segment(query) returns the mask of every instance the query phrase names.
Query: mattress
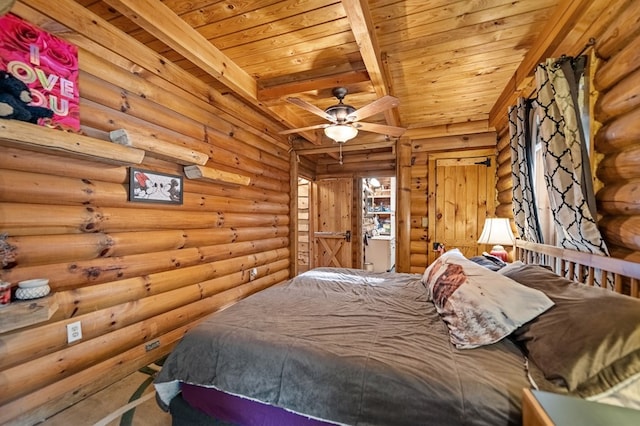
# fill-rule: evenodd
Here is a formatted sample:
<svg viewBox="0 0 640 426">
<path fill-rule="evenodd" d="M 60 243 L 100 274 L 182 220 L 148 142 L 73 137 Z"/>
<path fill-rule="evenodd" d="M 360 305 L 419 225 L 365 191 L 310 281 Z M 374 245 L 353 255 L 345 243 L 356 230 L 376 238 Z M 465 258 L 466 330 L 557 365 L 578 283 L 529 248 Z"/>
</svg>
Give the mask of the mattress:
<svg viewBox="0 0 640 426">
<path fill-rule="evenodd" d="M 521 389 L 530 386 L 523 356 L 518 347 L 509 339 L 471 350 L 460 350 L 451 345 L 446 327 L 428 298 L 419 274 L 377 273 L 345 268 L 319 268 L 307 272 L 284 283 L 259 292 L 220 312 L 213 314 L 188 333 L 167 359 L 154 384 L 162 406 L 166 409 L 184 384 L 213 389 L 247 400 L 258 402 L 327 423 L 351 425 L 405 425 L 428 424 L 474 425 L 508 425 L 521 423 Z M 545 380 L 533 370 L 537 382 Z"/>
</svg>

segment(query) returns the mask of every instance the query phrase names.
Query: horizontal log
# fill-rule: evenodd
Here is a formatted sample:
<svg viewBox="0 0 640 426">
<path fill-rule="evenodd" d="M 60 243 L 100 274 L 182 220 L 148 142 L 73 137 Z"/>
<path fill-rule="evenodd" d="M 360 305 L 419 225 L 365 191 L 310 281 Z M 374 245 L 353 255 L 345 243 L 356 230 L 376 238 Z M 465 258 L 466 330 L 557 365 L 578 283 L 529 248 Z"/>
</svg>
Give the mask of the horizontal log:
<svg viewBox="0 0 640 426">
<path fill-rule="evenodd" d="M 495 214 L 497 217 L 508 218 L 513 218 L 513 207 L 512 203 L 506 203 L 504 204 L 499 204 L 496 208 Z"/>
<path fill-rule="evenodd" d="M 22 149 L 8 148 L 3 152 L 7 155 L 0 156 L 0 169 L 8 169 L 33 173 L 36 170 L 47 170 L 46 176 L 57 176 L 61 177 L 121 184 L 120 189 L 126 188 L 128 183 L 128 167 L 122 166 L 118 167 L 84 160 L 67 158 Z M 279 187 L 277 191 L 251 187 L 230 188 L 225 186 L 208 184 L 187 179 L 184 183 L 185 193 L 184 205 L 190 208 L 195 207 L 192 201 L 191 193 L 198 194 L 214 195 L 231 199 L 246 200 L 257 203 L 261 201 L 288 204 L 289 200 L 288 190 L 282 192 Z M 154 170 L 167 173 L 181 173 L 181 169 L 177 165 L 172 169 L 157 167 L 154 163 Z M 196 205 L 204 204 L 196 197 Z M 86 193 L 82 199 L 88 198 Z M 74 205 L 77 199 L 73 200 Z"/>
<path fill-rule="evenodd" d="M 67 318 L 137 300 L 136 298 L 142 298 L 174 290 L 186 285 L 201 282 L 239 271 L 244 271 L 265 264 L 285 259 L 290 254 L 288 249 L 266 249 L 261 252 L 230 258 L 222 259 L 214 264 L 210 262 L 203 264 L 195 265 L 183 270 L 172 269 L 103 283 L 59 292 L 57 297 L 60 307 L 53 319 Z M 147 291 L 147 281 L 154 281 L 151 289 Z"/>
<path fill-rule="evenodd" d="M 504 149 L 500 150 L 496 159 L 498 165 L 501 165 L 505 163 L 511 164 L 511 150 L 509 146 L 508 146 Z"/>
<path fill-rule="evenodd" d="M 379 173 L 387 171 L 391 171 L 395 172 L 395 161 L 383 162 L 350 163 L 341 166 L 337 159 L 335 164 L 328 164 L 317 168 L 316 172 L 318 178 L 327 177 L 329 178 L 334 177 L 363 172 L 370 172 Z"/>
<path fill-rule="evenodd" d="M 285 226 L 273 227 L 225 228 L 112 233 L 45 235 L 10 237 L 0 238 L 4 248 L 0 255 L 0 265 L 4 265 L 4 269 L 9 269 L 17 266 L 24 267 L 28 266 L 88 260 L 103 257 L 113 257 L 189 248 L 217 244 L 228 244 L 234 242 L 251 241 L 288 236 L 289 228 Z"/>
<path fill-rule="evenodd" d="M 82 103 L 86 105 L 87 110 L 81 112 L 82 118 L 87 118 L 94 113 L 98 115 L 88 120 L 82 120 L 83 124 L 105 122 L 99 117 L 110 111 L 117 112 L 130 118 L 122 118 L 131 125 L 122 128 L 153 140 L 154 136 L 164 141 L 173 141 L 178 146 L 209 154 L 211 149 L 206 147 L 204 130 L 202 122 L 190 118 L 171 108 L 176 103 L 161 104 L 148 97 L 147 93 L 155 97 L 160 88 L 132 75 L 123 76 L 124 79 L 116 84 L 112 84 L 85 71 L 81 70 L 79 74 L 79 84 L 82 89 Z M 135 87 L 137 91 L 142 90 L 148 90 L 140 96 L 124 89 L 120 86 Z M 234 127 L 214 116 L 217 125 L 226 126 L 231 132 Z M 112 69 L 118 74 L 123 74 L 118 67 L 111 64 L 107 64 L 102 61 L 103 66 Z M 110 133 L 119 129 L 94 126 Z M 83 53 L 82 56 L 91 56 Z"/>
<path fill-rule="evenodd" d="M 210 160 L 208 164 L 216 168 L 233 173 L 242 170 L 242 174 L 252 177 L 252 185 L 261 188 L 282 191 L 286 191 L 288 187 L 288 173 L 265 164 L 239 156 L 233 153 L 227 153 L 227 158 L 221 158 L 225 153 L 218 150 L 215 154 L 209 154 Z M 164 135 L 164 139 L 170 140 L 169 130 L 123 113 L 81 98 L 80 106 L 81 114 L 81 120 L 88 125 L 106 131 L 111 131 L 123 128 L 150 135 L 156 132 Z M 206 152 L 202 148 L 200 151 Z"/>
<path fill-rule="evenodd" d="M 224 275 L 218 275 L 214 278 L 198 281 L 167 292 L 76 315 L 72 318 L 49 323 L 42 326 L 0 336 L 0 368 L 4 369 L 63 349 L 67 346 L 66 325 L 76 321 L 82 321 L 83 339 L 92 339 L 132 324 L 197 301 L 246 283 L 250 280 L 248 270 Z M 288 258 L 265 264 L 252 264 L 258 271 L 258 277 L 264 277 L 288 269 Z"/>
<path fill-rule="evenodd" d="M 607 243 L 607 247 L 612 257 L 638 263 L 640 263 L 640 251 L 635 250 L 631 250 L 627 248 L 616 246 L 610 243 Z"/>
<path fill-rule="evenodd" d="M 289 172 L 289 162 L 284 155 L 276 155 L 258 148 L 250 144 L 243 144 L 242 156 L 246 157 L 262 164 L 271 165 L 274 169 Z M 235 134 L 231 135 L 220 132 L 218 128 L 213 128 L 209 125 L 205 127 L 205 133 L 207 142 L 214 147 L 214 153 L 218 149 L 222 149 L 229 153 L 237 152 L 239 141 Z"/>
<path fill-rule="evenodd" d="M 208 212 L 193 212 L 189 211 L 134 208 L 102 208 L 87 206 L 57 206 L 54 212 L 48 205 L 12 203 L 0 203 L 0 215 L 4 220 L 3 230 L 10 235 L 40 235 L 65 233 L 142 231 L 164 229 L 196 229 L 204 227 L 220 228 L 225 227 L 260 226 L 275 226 L 288 224 L 289 216 L 264 214 L 245 215 L 236 213 Z"/>
<path fill-rule="evenodd" d="M 75 374 L 58 381 L 1 406 L 0 415 L 0 424 L 13 425 L 34 425 L 42 422 L 46 419 L 129 375 L 135 371 L 154 362 L 172 351 L 175 346 L 189 329 L 196 324 L 192 323 L 158 337 L 159 347 L 149 352 L 144 343 L 89 367 Z"/>
<path fill-rule="evenodd" d="M 424 228 L 420 227 L 414 228 L 412 227 L 410 231 L 411 241 L 426 241 L 428 237 L 428 232 L 427 228 Z"/>
<path fill-rule="evenodd" d="M 599 190 L 596 196 L 598 207 L 598 212 L 607 216 L 628 215 L 640 215 L 640 178 L 636 180 L 605 186 Z"/>
<path fill-rule="evenodd" d="M 0 168 L 3 169 L 27 172 L 42 171 L 46 170 L 47 176 L 57 176 L 82 179 L 96 180 L 104 182 L 125 184 L 128 183 L 128 166 L 115 166 L 81 159 L 69 158 L 65 158 L 61 156 L 17 148 L 5 148 L 0 158 Z"/>
<path fill-rule="evenodd" d="M 96 284 L 139 276 L 150 273 L 176 269 L 235 257 L 247 254 L 259 253 L 261 251 L 288 247 L 288 238 L 281 237 L 263 240 L 239 242 L 232 244 L 164 251 L 150 254 L 139 254 L 119 257 L 94 259 L 82 261 L 21 267 L 0 271 L 0 279 L 14 283 L 35 277 L 44 277 L 49 278 L 52 291 L 59 291 L 89 285 L 94 288 Z M 206 250 L 205 255 L 200 250 Z M 149 294 L 141 293 L 143 297 Z"/>
<path fill-rule="evenodd" d="M 640 178 L 640 167 L 637 166 L 640 164 L 640 146 L 629 150 L 606 155 L 597 166 L 596 174 L 599 179 L 606 184 L 619 182 L 621 180 L 628 180 Z"/>
<path fill-rule="evenodd" d="M 637 23 L 640 22 L 640 3 L 633 1 L 625 3 L 624 13 L 620 13 L 598 38 L 598 41 L 595 47 L 598 57 L 608 59 L 629 44 L 638 34 L 638 28 Z"/>
<path fill-rule="evenodd" d="M 499 135 L 497 144 L 496 149 L 498 153 L 510 152 L 510 135 L 508 129 L 508 127 L 505 127 L 504 130 L 501 130 L 502 135 Z"/>
<path fill-rule="evenodd" d="M 412 240 L 410 244 L 410 253 L 414 254 L 415 253 L 427 253 L 430 249 L 428 241 L 422 240 Z"/>
<path fill-rule="evenodd" d="M 627 113 L 632 110 L 640 108 L 640 97 L 637 93 L 637 88 L 640 87 L 640 69 L 634 71 L 617 84 L 608 91 L 600 94 L 595 105 L 595 119 L 602 123 L 606 123 L 614 117 L 620 116 Z"/>
<path fill-rule="evenodd" d="M 412 179 L 425 178 L 428 176 L 428 171 L 429 169 L 427 164 L 415 164 L 411 166 L 411 173 Z"/>
<path fill-rule="evenodd" d="M 507 177 L 512 175 L 512 170 L 511 163 L 509 162 L 505 162 L 501 164 L 500 164 L 496 171 L 496 176 L 499 178 Z"/>
<path fill-rule="evenodd" d="M 45 127 L 13 120 L 3 120 L 0 124 L 0 145 L 14 147 L 18 147 L 38 151 L 53 152 L 59 155 L 91 159 L 97 161 L 119 164 L 141 164 L 144 158 L 145 152 L 141 150 L 121 146 L 75 133 L 61 131 Z"/>
<path fill-rule="evenodd" d="M 428 259 L 426 253 L 422 253 L 420 254 L 411 254 L 410 257 L 411 271 L 417 273 L 422 273 L 428 264 Z M 418 269 L 414 269 L 414 267 L 417 268 Z M 422 272 L 417 272 L 420 271 Z"/>
<path fill-rule="evenodd" d="M 410 270 L 409 272 L 415 274 L 423 274 L 426 267 L 426 263 L 425 261 L 425 266 L 419 265 L 411 265 Z"/>
<path fill-rule="evenodd" d="M 600 128 L 595 137 L 594 144 L 596 151 L 603 153 L 608 153 L 625 150 L 637 146 L 637 142 L 640 138 L 640 109 L 636 109 L 627 113 L 612 120 L 607 124 Z"/>
<path fill-rule="evenodd" d="M 513 187 L 513 181 L 512 176 L 503 176 L 505 177 L 498 178 L 497 181 L 496 186 L 496 190 L 501 191 L 514 188 Z"/>
<path fill-rule="evenodd" d="M 157 209 L 157 205 L 150 203 L 143 203 L 133 204 L 129 201 L 127 185 L 96 181 L 85 178 L 81 179 L 18 171 L 0 170 L 0 197 L 6 202 L 66 205 L 98 205 L 102 207 L 131 207 L 151 209 Z M 287 203 L 268 200 L 246 200 L 212 195 L 189 193 L 184 193 L 182 206 L 170 205 L 166 208 L 214 212 L 286 214 L 290 208 Z M 276 197 L 280 201 L 283 197 Z"/>
<path fill-rule="evenodd" d="M 640 216 L 606 216 L 597 223 L 603 235 L 606 242 L 610 242 L 615 245 L 629 250 L 640 251 Z"/>
<path fill-rule="evenodd" d="M 630 72 L 640 68 L 640 57 L 636 54 L 640 49 L 640 38 L 636 35 L 622 50 L 616 53 L 599 67 L 595 73 L 594 82 L 595 89 L 601 92 L 608 90 L 614 85 L 621 80 Z"/>
<path fill-rule="evenodd" d="M 137 133 L 123 129 L 118 129 L 110 132 L 109 135 L 112 141 L 121 145 L 144 150 L 147 155 L 169 160 L 173 160 L 179 164 L 188 165 L 192 164 L 203 165 L 209 160 L 209 156 L 205 153 L 182 147 L 173 143 L 156 138 L 149 138 Z"/>
<path fill-rule="evenodd" d="M 67 35 L 79 48 L 79 59 L 82 64 L 82 69 L 102 80 L 108 81 L 121 88 L 136 95 L 165 106 L 178 113 L 209 126 L 221 129 L 229 133 L 238 132 L 242 137 L 244 133 L 260 138 L 265 142 L 274 143 L 274 137 L 264 138 L 265 131 L 274 135 L 282 128 L 279 124 L 260 114 L 234 97 L 225 96 L 196 78 L 177 65 L 162 59 L 154 52 L 149 51 L 141 56 L 126 47 L 127 43 L 117 42 L 121 53 L 125 53 L 132 57 L 132 63 L 114 53 L 114 47 L 107 48 L 86 38 L 72 35 Z M 143 77 L 131 70 L 135 66 L 148 67 Z M 281 149 L 286 153 L 286 148 L 283 143 Z M 81 79 L 80 86 L 87 83 Z M 159 68 L 157 63 L 163 63 Z M 158 77 L 152 75 L 154 72 Z"/>
<path fill-rule="evenodd" d="M 194 165 L 184 166 L 184 172 L 187 178 L 192 179 L 201 179 L 209 182 L 236 185 L 250 185 L 250 177 L 223 171 L 213 168 Z"/>
<path fill-rule="evenodd" d="M 129 204 L 127 189 L 123 184 L 90 180 L 86 178 L 71 178 L 30 172 L 0 169 L 0 199 L 5 202 L 48 204 L 52 203 L 66 205 L 83 205 L 99 203 L 104 206 L 124 206 Z"/>
<path fill-rule="evenodd" d="M 501 204 L 508 204 L 512 203 L 513 199 L 513 193 L 511 188 L 498 192 L 497 197 L 497 201 Z"/>
<path fill-rule="evenodd" d="M 282 271 L 271 276 L 260 278 L 249 283 L 217 294 L 213 296 L 114 331 L 94 339 L 85 340 L 61 350 L 5 370 L 0 377 L 0 405 L 19 397 L 28 394 L 81 371 L 91 365 L 109 358 L 160 336 L 182 326 L 199 319 L 215 310 L 211 309 L 212 299 L 218 299 L 222 307 L 276 283 L 285 280 L 288 276 L 288 271 Z M 38 370 L 38 374 L 32 373 Z"/>
</svg>

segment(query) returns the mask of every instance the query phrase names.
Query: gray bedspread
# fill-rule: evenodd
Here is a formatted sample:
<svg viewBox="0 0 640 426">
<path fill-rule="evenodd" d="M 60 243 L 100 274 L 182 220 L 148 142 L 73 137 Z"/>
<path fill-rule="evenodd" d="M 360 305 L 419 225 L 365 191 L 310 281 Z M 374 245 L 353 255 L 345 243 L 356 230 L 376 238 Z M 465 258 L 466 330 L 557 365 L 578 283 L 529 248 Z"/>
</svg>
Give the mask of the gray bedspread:
<svg viewBox="0 0 640 426">
<path fill-rule="evenodd" d="M 319 268 L 253 295 L 221 312 L 212 315 L 187 334 L 166 361 L 155 382 L 160 402 L 166 404 L 179 392 L 179 382 L 201 385 L 277 406 L 312 417 L 340 424 L 355 425 L 499 425 L 520 424 L 520 400 L 522 388 L 529 387 L 522 354 L 509 339 L 477 349 L 456 350 L 449 341 L 447 329 L 427 296 L 418 274 L 374 273 L 353 269 Z"/>
</svg>

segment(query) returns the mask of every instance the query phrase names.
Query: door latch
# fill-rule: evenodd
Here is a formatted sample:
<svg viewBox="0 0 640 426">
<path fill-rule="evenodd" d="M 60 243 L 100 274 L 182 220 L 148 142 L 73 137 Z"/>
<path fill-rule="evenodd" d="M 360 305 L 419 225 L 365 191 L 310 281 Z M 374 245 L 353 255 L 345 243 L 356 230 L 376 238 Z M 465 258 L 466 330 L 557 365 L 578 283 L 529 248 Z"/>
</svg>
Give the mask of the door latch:
<svg viewBox="0 0 640 426">
<path fill-rule="evenodd" d="M 348 229 L 345 233 L 345 238 L 346 242 L 351 242 L 351 231 L 349 230 Z"/>
</svg>

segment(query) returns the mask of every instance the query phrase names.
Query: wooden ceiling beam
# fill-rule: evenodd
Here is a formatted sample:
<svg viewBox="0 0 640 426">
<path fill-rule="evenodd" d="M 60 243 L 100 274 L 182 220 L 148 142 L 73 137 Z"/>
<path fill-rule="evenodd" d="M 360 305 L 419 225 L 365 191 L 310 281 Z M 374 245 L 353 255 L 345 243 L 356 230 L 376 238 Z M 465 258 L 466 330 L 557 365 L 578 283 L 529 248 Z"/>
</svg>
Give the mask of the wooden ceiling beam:
<svg viewBox="0 0 640 426">
<path fill-rule="evenodd" d="M 245 99 L 255 104 L 257 99 L 257 81 L 212 44 L 192 27 L 179 17 L 167 6 L 159 0 L 105 0 L 106 3 L 127 17 L 202 69 Z"/>
<path fill-rule="evenodd" d="M 375 91 L 378 98 L 391 94 L 390 86 L 390 82 L 386 75 L 378 42 L 370 10 L 366 0 L 341 0 L 351 26 L 355 39 L 359 46 L 360 52 L 364 62 Z M 400 118 L 396 107 L 385 112 L 386 123 L 393 126 L 400 126 Z"/>
<path fill-rule="evenodd" d="M 369 75 L 367 71 L 350 71 L 343 73 L 327 76 L 292 82 L 264 88 L 258 90 L 258 100 L 265 102 L 274 100 L 278 100 L 292 94 L 317 90 L 333 88 L 356 83 L 365 82 L 370 80 Z"/>
</svg>

